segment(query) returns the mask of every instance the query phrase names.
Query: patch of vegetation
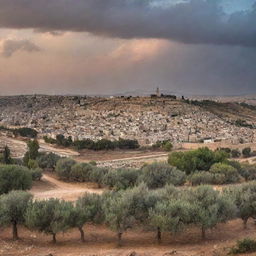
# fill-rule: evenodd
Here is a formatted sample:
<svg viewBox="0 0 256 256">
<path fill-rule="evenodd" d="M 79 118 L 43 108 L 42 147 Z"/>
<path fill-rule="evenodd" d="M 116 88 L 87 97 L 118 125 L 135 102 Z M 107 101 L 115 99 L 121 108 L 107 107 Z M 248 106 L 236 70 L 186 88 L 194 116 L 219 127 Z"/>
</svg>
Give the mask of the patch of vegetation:
<svg viewBox="0 0 256 256">
<path fill-rule="evenodd" d="M 230 254 L 236 254 L 251 253 L 256 252 L 256 241 L 252 239 L 248 238 L 245 238 L 245 239 L 238 241 L 237 240 L 237 245 L 232 248 L 231 249 L 229 253 Z"/>
<path fill-rule="evenodd" d="M 234 124 L 235 125 L 239 127 L 244 127 L 252 129 L 255 129 L 255 126 L 251 124 L 248 124 L 245 120 L 239 119 L 235 121 Z"/>
<path fill-rule="evenodd" d="M 15 129 L 13 130 L 13 134 L 16 136 L 18 136 L 30 138 L 36 138 L 38 133 L 37 131 L 31 128 L 28 128 L 24 127 L 26 128 L 21 128 Z"/>
<path fill-rule="evenodd" d="M 249 109 L 255 111 L 256 110 L 256 106 L 248 104 L 244 102 L 243 103 L 239 103 L 240 105 L 241 106 Z"/>
<path fill-rule="evenodd" d="M 165 140 L 163 141 L 158 141 L 154 144 L 152 146 L 153 149 L 162 149 L 168 152 L 170 152 L 173 148 L 173 146 L 170 140 Z"/>
<path fill-rule="evenodd" d="M 13 190 L 28 190 L 31 188 L 32 184 L 32 174 L 29 169 L 23 166 L 13 165 L 0 165 L 0 194 L 4 194 L 9 192 Z"/>
<path fill-rule="evenodd" d="M 15 136 L 19 136 L 29 138 L 36 138 L 38 134 L 38 132 L 34 129 L 25 127 L 14 129 L 9 128 L 2 126 L 0 126 L 0 130 L 8 131 L 13 133 Z"/>
<path fill-rule="evenodd" d="M 62 135 L 61 134 L 56 136 L 56 139 L 49 138 L 45 135 L 44 139 L 46 143 L 55 144 L 59 146 L 68 147 L 72 147 L 78 150 L 86 149 L 98 151 L 100 150 L 104 150 L 125 149 L 138 149 L 140 146 L 137 140 L 121 139 L 121 138 L 117 141 L 113 141 L 105 139 L 102 139 L 95 142 L 95 141 L 88 139 L 81 140 L 77 140 L 73 141 L 71 137 L 66 138 Z"/>
<path fill-rule="evenodd" d="M 212 151 L 206 147 L 205 148 L 201 148 L 199 149 L 186 152 L 174 152 L 169 155 L 168 163 L 173 166 L 177 167 L 179 170 L 183 171 L 188 175 L 195 172 L 196 171 L 209 171 L 212 165 L 216 163 L 220 163 L 226 160 L 228 156 L 227 152 L 221 151 Z"/>
</svg>

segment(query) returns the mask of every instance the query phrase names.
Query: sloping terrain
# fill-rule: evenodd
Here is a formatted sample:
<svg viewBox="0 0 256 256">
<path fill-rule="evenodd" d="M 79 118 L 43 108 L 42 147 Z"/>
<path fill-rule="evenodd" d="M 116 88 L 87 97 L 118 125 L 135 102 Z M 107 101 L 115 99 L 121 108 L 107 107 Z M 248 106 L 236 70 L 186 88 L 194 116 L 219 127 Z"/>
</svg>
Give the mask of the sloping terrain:
<svg viewBox="0 0 256 256">
<path fill-rule="evenodd" d="M 161 98 L 140 97 L 92 98 L 73 96 L 50 96 L 36 95 L 34 96 L 24 96 L 0 97 L 0 125 L 10 127 L 29 127 L 35 129 L 39 132 L 39 137 L 47 136 L 55 138 L 57 134 L 62 134 L 67 137 L 70 136 L 74 139 L 82 139 L 87 138 L 96 141 L 104 138 L 112 140 L 118 140 L 119 138 L 130 139 L 137 139 L 141 145 L 145 146 L 154 144 L 159 140 L 170 140 L 174 143 L 191 142 L 199 142 L 207 138 L 222 140 L 228 140 L 232 143 L 238 143 L 241 139 L 247 143 L 256 142 L 256 120 L 256 108 L 247 104 L 229 103 L 222 103 L 210 101 L 192 101 L 159 97 Z"/>
</svg>

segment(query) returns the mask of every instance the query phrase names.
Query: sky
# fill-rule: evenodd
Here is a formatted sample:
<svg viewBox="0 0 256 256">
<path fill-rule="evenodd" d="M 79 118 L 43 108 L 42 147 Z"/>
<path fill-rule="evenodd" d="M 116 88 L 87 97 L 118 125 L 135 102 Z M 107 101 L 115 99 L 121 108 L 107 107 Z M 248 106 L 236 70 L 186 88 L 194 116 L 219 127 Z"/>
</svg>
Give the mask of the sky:
<svg viewBox="0 0 256 256">
<path fill-rule="evenodd" d="M 163 90 L 181 94 L 206 95 L 231 95 L 256 94 L 256 0 L 7 0 L 0 0 L 0 95 L 36 94 L 112 94 L 136 91 L 153 91 L 157 87 Z"/>
</svg>

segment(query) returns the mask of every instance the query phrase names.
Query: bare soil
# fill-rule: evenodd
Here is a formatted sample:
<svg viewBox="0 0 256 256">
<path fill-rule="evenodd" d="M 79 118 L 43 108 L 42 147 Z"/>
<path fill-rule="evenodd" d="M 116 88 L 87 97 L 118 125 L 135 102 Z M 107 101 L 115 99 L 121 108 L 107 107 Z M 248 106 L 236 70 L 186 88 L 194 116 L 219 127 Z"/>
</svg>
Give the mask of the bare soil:
<svg viewBox="0 0 256 256">
<path fill-rule="evenodd" d="M 152 158 L 165 155 L 169 155 L 167 153 L 162 151 L 142 150 L 114 150 L 108 151 L 102 150 L 104 151 L 81 150 L 83 151 L 80 151 L 80 155 L 74 158 L 78 161 L 102 161 L 123 160 L 132 160 L 148 158 Z"/>
<path fill-rule="evenodd" d="M 85 227 L 86 239 L 85 243 L 80 242 L 79 232 L 75 229 L 63 234 L 58 234 L 57 239 L 58 241 L 56 245 L 51 243 L 51 236 L 29 231 L 21 226 L 19 230 L 21 240 L 14 242 L 10 239 L 11 233 L 10 229 L 1 230 L 0 235 L 0 256 L 45 256 L 51 254 L 55 256 L 108 256 L 127 256 L 134 251 L 139 255 L 150 256 L 161 256 L 167 253 L 166 255 L 193 256 L 222 256 L 227 255 L 228 249 L 235 244 L 237 239 L 241 239 L 245 237 L 250 237 L 255 238 L 255 224 L 251 221 L 248 226 L 248 229 L 244 230 L 241 220 L 235 220 L 225 224 L 220 225 L 207 233 L 207 239 L 203 242 L 200 237 L 200 230 L 196 228 L 190 228 L 181 234 L 174 237 L 167 233 L 163 234 L 163 240 L 161 245 L 157 244 L 155 237 L 155 233 L 151 231 L 147 231 L 140 228 L 134 229 L 126 232 L 123 237 L 123 243 L 122 247 L 117 247 L 116 242 L 116 234 L 103 226 L 95 226 L 89 225 Z"/>
<path fill-rule="evenodd" d="M 34 195 L 34 198 L 40 200 L 52 198 L 56 198 L 65 200 L 70 201 L 74 201 L 76 200 L 85 193 L 94 193 L 99 194 L 103 193 L 104 189 L 99 189 L 97 185 L 93 183 L 69 183 L 58 180 L 56 176 L 54 174 L 48 173 L 44 173 L 43 177 L 42 177 L 41 181 L 36 181 L 33 186 L 30 192 Z"/>
</svg>

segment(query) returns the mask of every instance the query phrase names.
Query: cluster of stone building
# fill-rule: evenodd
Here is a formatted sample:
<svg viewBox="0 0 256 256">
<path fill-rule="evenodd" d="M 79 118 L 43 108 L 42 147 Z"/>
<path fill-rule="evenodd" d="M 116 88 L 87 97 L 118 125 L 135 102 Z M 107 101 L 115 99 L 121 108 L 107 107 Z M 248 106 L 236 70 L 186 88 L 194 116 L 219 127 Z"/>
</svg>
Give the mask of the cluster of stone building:
<svg viewBox="0 0 256 256">
<path fill-rule="evenodd" d="M 256 141 L 255 130 L 236 126 L 232 124 L 228 121 L 217 116 L 196 106 L 191 105 L 181 100 L 170 99 L 166 98 L 134 97 L 91 98 L 76 96 L 54 96 L 34 95 L 28 96 L 0 97 L 0 125 L 8 127 L 28 127 L 36 129 L 41 137 L 45 135 L 55 138 L 57 134 L 62 134 L 66 136 L 72 136 L 73 139 L 88 139 L 97 140 L 105 138 L 112 140 L 125 139 L 137 139 L 141 145 L 151 145 L 160 140 L 170 140 L 174 143 L 189 142 L 210 142 L 215 140 L 224 141 L 231 143 L 239 143 L 241 139 L 245 142 L 252 142 Z"/>
</svg>

